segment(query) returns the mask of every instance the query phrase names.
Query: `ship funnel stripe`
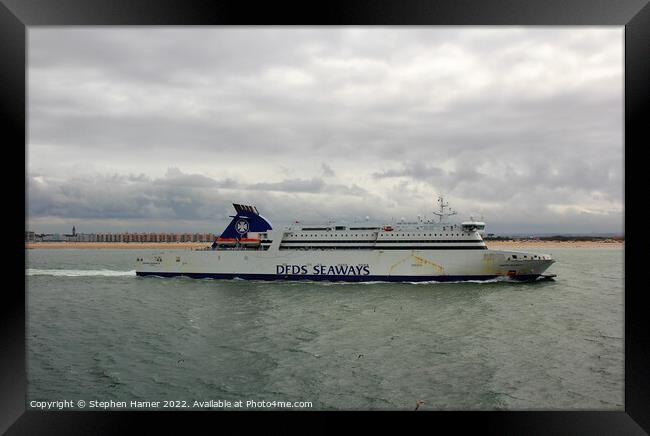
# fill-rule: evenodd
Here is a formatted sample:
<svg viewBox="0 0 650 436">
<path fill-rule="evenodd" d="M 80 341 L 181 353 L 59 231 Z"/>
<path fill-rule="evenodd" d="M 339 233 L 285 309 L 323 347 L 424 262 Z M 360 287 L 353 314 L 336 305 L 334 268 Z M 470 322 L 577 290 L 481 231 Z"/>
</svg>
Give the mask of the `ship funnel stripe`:
<svg viewBox="0 0 650 436">
<path fill-rule="evenodd" d="M 255 213 L 255 214 L 259 215 L 259 213 L 256 208 L 255 206 L 249 205 L 245 205 L 237 204 L 233 203 L 233 206 L 238 214 L 244 211 L 249 212 Z"/>
</svg>

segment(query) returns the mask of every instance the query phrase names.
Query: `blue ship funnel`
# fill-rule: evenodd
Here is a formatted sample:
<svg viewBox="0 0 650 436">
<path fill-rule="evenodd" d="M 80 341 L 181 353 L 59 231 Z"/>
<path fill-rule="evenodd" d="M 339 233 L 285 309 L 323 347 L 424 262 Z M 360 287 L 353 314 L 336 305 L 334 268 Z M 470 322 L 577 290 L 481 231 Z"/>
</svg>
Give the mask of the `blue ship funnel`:
<svg viewBox="0 0 650 436">
<path fill-rule="evenodd" d="M 255 206 L 237 204 L 233 204 L 236 211 L 236 216 L 231 216 L 233 219 L 223 232 L 220 237 L 225 238 L 234 238 L 239 239 L 245 237 L 248 232 L 264 232 L 272 229 L 271 225 L 266 218 L 260 215 Z"/>
</svg>

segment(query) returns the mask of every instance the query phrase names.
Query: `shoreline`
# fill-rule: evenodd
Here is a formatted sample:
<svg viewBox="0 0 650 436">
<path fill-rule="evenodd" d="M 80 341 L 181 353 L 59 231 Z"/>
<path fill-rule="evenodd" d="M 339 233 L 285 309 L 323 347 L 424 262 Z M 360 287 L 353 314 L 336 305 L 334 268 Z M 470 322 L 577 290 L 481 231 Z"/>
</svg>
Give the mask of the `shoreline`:
<svg viewBox="0 0 650 436">
<path fill-rule="evenodd" d="M 616 240 L 590 241 L 579 241 L 575 240 L 561 241 L 554 241 L 534 240 L 530 241 L 522 240 L 505 240 L 501 241 L 485 241 L 488 248 L 624 248 L 624 241 Z"/>
<path fill-rule="evenodd" d="M 210 247 L 211 243 L 205 242 L 172 242 L 168 243 L 164 242 L 159 243 L 121 242 L 30 242 L 25 244 L 25 249 L 175 249 L 182 250 L 202 248 Z M 503 240 L 501 241 L 486 241 L 487 247 L 491 249 L 512 248 L 512 249 L 533 248 L 624 248 L 624 241 L 614 240 L 592 241 L 549 241 L 535 240 L 531 241 L 523 240 Z"/>
</svg>

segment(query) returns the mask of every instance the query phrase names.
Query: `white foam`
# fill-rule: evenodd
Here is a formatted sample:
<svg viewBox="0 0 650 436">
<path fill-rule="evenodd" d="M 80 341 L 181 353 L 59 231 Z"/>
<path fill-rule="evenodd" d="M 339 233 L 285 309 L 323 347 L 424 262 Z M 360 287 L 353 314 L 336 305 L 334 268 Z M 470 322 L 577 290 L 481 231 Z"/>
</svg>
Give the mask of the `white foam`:
<svg viewBox="0 0 650 436">
<path fill-rule="evenodd" d="M 464 284 L 462 283 L 484 284 L 504 282 L 516 282 L 516 281 L 506 276 L 498 277 L 482 280 L 469 280 L 447 281 L 431 281 L 409 282 L 405 282 L 408 283 L 418 285 L 444 284 Z"/>
<path fill-rule="evenodd" d="M 127 271 L 107 270 L 108 269 L 98 270 L 78 270 L 56 269 L 39 269 L 29 268 L 25 270 L 27 276 L 35 276 L 44 275 L 55 276 L 76 277 L 99 276 L 136 276 L 136 270 Z"/>
</svg>

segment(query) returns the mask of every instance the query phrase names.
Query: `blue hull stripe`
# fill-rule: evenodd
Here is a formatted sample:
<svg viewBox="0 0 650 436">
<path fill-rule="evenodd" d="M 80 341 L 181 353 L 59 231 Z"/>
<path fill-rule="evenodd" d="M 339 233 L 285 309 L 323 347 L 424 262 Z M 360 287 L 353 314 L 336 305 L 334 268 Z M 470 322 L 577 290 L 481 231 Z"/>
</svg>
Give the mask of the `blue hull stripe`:
<svg viewBox="0 0 650 436">
<path fill-rule="evenodd" d="M 144 272 L 140 271 L 135 273 L 140 276 L 176 277 L 181 276 L 200 279 L 204 278 L 221 279 L 228 279 L 263 280 L 269 281 L 278 280 L 288 280 L 333 281 L 358 282 L 378 281 L 397 282 L 410 282 L 433 281 L 443 282 L 458 281 L 466 281 L 470 280 L 483 281 L 505 276 L 491 275 L 450 275 L 428 276 L 399 276 L 377 275 L 363 275 L 359 276 L 349 275 L 287 275 L 265 274 L 246 274 L 224 273 L 188 273 L 166 272 Z M 537 279 L 541 275 L 537 274 L 532 274 L 528 275 L 522 275 L 512 276 L 511 279 L 526 281 Z"/>
</svg>

